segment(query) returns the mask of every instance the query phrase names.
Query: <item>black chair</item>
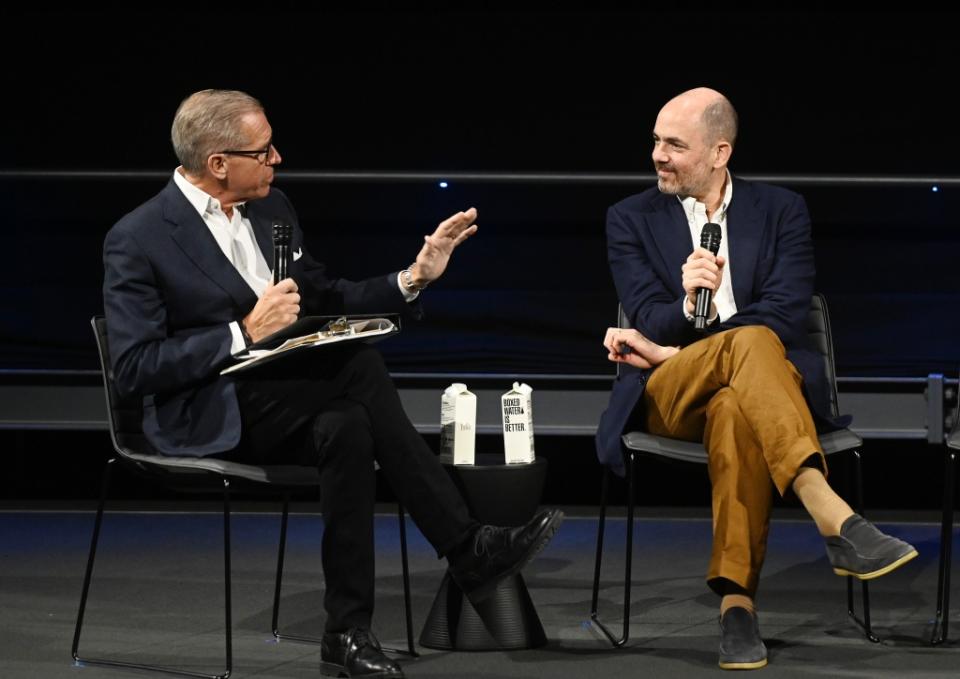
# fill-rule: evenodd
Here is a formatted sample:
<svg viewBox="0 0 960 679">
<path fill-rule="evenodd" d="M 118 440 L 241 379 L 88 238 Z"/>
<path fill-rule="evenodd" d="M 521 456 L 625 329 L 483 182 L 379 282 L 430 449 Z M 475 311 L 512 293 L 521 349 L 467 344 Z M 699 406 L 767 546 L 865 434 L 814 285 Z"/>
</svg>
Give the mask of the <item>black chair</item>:
<svg viewBox="0 0 960 679">
<path fill-rule="evenodd" d="M 614 647 L 623 646 L 629 638 L 634 512 L 635 508 L 634 471 L 636 458 L 641 454 L 687 463 L 708 464 L 707 454 L 702 444 L 689 442 L 657 436 L 640 431 L 631 431 L 623 435 L 627 488 L 627 523 L 622 634 L 618 639 L 599 618 L 598 609 L 603 542 L 610 478 L 613 474 L 607 466 L 603 470 L 596 557 L 590 617 Z M 822 354 L 830 387 L 832 415 L 838 415 L 837 394 L 832 339 L 826 302 L 820 294 L 814 294 L 808 318 L 808 333 L 813 345 Z M 861 460 L 859 451 L 863 439 L 848 429 L 818 435 L 825 455 L 851 450 L 855 462 L 857 511 L 862 514 Z M 854 610 L 853 577 L 847 576 L 847 612 L 871 641 L 878 642 L 879 638 L 872 632 L 870 622 L 868 583 L 862 582 L 863 604 L 863 621 L 857 618 Z M 618 314 L 618 327 L 631 328 L 621 307 Z"/>
<path fill-rule="evenodd" d="M 944 496 L 942 512 L 938 579 L 937 606 L 932 635 L 931 643 L 937 645 L 946 641 L 948 632 L 949 612 L 950 578 L 952 563 L 952 552 L 954 493 L 956 482 L 956 451 L 960 449 L 960 385 L 958 385 L 958 399 L 953 426 L 945 441 L 946 447 L 944 481 Z"/>
<path fill-rule="evenodd" d="M 122 399 L 117 391 L 110 365 L 105 319 L 95 316 L 91 321 L 95 335 L 103 372 L 110 435 L 116 455 L 106 463 L 82 592 L 71 653 L 76 663 L 140 669 L 214 679 L 225 679 L 232 671 L 230 532 L 230 497 L 232 491 L 276 494 L 283 498 L 272 620 L 274 638 L 315 643 L 319 643 L 320 638 L 284 634 L 279 631 L 279 609 L 290 495 L 294 492 L 319 488 L 319 473 L 316 467 L 289 465 L 262 466 L 242 464 L 208 458 L 163 456 L 155 452 L 145 438 L 141 428 L 142 407 L 139 399 Z M 119 465 L 177 492 L 222 494 L 224 525 L 225 637 L 225 670 L 214 675 L 165 666 L 140 664 L 109 659 L 80 657 L 78 648 L 105 504 L 113 469 Z M 404 511 L 400 505 L 399 520 L 407 641 L 407 650 L 397 652 L 416 656 L 412 630 L 411 602 Z"/>
</svg>

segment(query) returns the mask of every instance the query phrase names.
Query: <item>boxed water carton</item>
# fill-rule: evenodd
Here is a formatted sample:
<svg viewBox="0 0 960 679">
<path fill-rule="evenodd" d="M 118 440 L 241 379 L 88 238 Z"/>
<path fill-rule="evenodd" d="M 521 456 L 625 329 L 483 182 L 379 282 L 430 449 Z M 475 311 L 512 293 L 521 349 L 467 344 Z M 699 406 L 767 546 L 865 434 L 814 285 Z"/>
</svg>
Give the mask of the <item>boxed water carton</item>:
<svg viewBox="0 0 960 679">
<path fill-rule="evenodd" d="M 507 464 L 522 463 L 531 463 L 535 459 L 532 402 L 532 388 L 526 384 L 514 382 L 511 390 L 501 396 L 503 425 L 505 458 Z"/>
<path fill-rule="evenodd" d="M 468 390 L 465 384 L 453 383 L 443 392 L 441 406 L 441 453 L 452 454 L 454 465 L 473 465 L 475 461 L 476 405 L 476 396 Z"/>
</svg>

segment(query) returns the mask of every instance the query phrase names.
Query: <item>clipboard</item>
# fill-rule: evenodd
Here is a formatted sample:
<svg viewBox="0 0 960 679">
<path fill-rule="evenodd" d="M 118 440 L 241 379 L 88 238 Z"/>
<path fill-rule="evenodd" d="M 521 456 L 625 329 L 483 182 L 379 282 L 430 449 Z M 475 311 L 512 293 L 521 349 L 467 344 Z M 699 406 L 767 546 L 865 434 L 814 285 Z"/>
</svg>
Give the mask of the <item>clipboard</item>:
<svg viewBox="0 0 960 679">
<path fill-rule="evenodd" d="M 287 356 L 296 355 L 308 350 L 342 343 L 359 341 L 368 342 L 378 341 L 400 331 L 400 316 L 395 314 L 383 315 L 329 316 L 309 316 L 299 319 L 292 324 L 248 347 L 245 352 L 236 356 L 238 362 L 220 371 L 221 375 L 238 373 Z"/>
</svg>

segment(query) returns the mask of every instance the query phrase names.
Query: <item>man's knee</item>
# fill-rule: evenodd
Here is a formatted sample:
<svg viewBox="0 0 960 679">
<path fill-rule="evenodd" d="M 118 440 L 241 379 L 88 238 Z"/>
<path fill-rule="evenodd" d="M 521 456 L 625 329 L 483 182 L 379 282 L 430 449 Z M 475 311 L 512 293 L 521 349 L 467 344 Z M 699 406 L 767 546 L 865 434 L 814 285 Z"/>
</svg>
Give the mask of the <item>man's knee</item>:
<svg viewBox="0 0 960 679">
<path fill-rule="evenodd" d="M 376 379 L 389 378 L 389 374 L 381 354 L 376 348 L 366 344 L 356 344 L 351 349 L 351 353 L 346 357 L 345 364 L 345 368 L 352 370 L 363 377 L 371 377 Z"/>
<path fill-rule="evenodd" d="M 749 349 L 759 347 L 772 347 L 785 354 L 785 349 L 779 337 L 773 330 L 766 326 L 758 325 L 753 325 L 742 327 L 729 331 L 729 335 L 731 344 L 735 349 Z"/>
</svg>

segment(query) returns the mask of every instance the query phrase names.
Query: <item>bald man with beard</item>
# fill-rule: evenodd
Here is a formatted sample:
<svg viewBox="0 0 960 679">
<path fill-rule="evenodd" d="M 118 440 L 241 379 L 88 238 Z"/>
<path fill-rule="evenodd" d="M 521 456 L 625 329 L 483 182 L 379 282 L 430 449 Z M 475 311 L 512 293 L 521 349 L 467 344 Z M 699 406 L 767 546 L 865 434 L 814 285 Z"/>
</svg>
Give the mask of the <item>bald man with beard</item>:
<svg viewBox="0 0 960 679">
<path fill-rule="evenodd" d="M 609 208 L 607 220 L 608 257 L 613 278 L 631 329 L 608 328 L 604 341 L 610 360 L 622 365 L 597 433 L 599 460 L 622 474 L 624 470 L 621 436 L 629 424 L 639 422 L 651 434 L 704 443 L 712 488 L 713 544 L 706 584 L 720 596 L 720 668 L 757 669 L 768 664 L 754 603 L 765 553 L 774 486 L 781 496 L 793 492 L 810 514 L 825 541 L 827 555 L 835 573 L 867 580 L 886 574 L 918 555 L 913 546 L 884 534 L 854 512 L 827 484 L 827 466 L 817 434 L 847 426 L 849 419 L 830 416 L 829 387 L 821 358 L 808 343 L 806 324 L 815 278 L 810 218 L 803 197 L 783 188 L 733 178 L 728 169 L 738 130 L 737 114 L 728 99 L 715 90 L 699 87 L 676 96 L 661 109 L 654 126 L 652 159 L 657 173 L 658 186 L 624 200 Z M 704 332 L 694 328 L 697 291 L 702 288 L 713 292 Z M 719 225 L 722 243 L 716 254 L 699 246 L 701 230 L 706 223 Z"/>
</svg>

